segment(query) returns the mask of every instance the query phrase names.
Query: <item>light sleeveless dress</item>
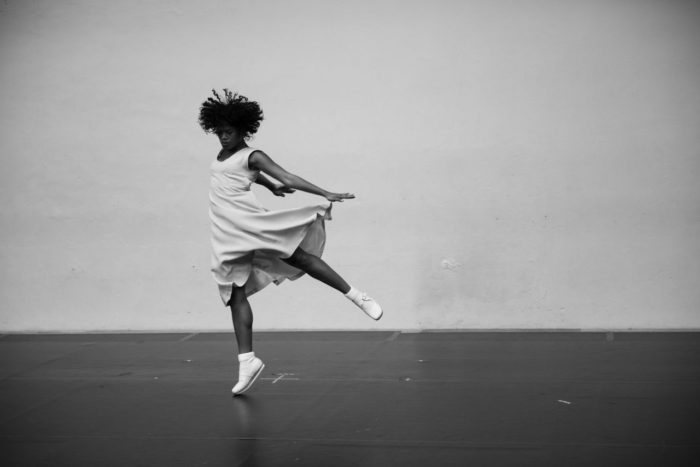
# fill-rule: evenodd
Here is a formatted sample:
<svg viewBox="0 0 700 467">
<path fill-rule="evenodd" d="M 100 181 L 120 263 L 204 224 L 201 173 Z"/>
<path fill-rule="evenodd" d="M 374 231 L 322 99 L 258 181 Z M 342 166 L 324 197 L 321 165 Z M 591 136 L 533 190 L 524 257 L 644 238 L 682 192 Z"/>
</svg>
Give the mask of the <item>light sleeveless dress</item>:
<svg viewBox="0 0 700 467">
<path fill-rule="evenodd" d="M 304 272 L 290 266 L 281 260 L 292 255 L 297 247 L 318 256 L 322 254 L 325 244 L 325 219 L 330 220 L 331 203 L 327 201 L 314 205 L 284 210 L 268 211 L 259 202 L 250 187 L 260 172 L 249 168 L 248 161 L 255 148 L 245 147 L 223 161 L 216 160 L 211 164 L 210 199 L 209 213 L 212 229 L 212 246 L 211 269 L 224 305 L 230 301 L 233 285 L 244 286 L 248 297 L 273 282 L 278 285 L 286 279 L 294 280 L 302 276 Z"/>
</svg>

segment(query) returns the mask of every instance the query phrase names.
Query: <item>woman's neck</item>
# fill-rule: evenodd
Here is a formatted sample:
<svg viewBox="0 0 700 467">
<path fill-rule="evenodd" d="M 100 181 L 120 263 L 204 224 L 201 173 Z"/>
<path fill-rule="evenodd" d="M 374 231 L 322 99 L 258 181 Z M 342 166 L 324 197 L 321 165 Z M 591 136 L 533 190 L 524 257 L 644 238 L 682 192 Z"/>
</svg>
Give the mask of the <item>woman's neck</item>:
<svg viewBox="0 0 700 467">
<path fill-rule="evenodd" d="M 222 148 L 217 157 L 217 159 L 222 160 L 227 158 L 233 154 L 244 148 L 248 147 L 248 146 L 245 141 L 241 141 L 241 142 L 237 144 L 233 147 L 229 149 L 225 148 Z"/>
</svg>

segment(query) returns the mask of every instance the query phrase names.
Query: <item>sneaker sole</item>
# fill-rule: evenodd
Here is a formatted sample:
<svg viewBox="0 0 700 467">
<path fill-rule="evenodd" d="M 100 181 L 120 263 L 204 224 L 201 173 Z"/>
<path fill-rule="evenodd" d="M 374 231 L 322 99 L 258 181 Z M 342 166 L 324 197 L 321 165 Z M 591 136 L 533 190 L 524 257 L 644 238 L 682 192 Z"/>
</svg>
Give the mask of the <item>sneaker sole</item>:
<svg viewBox="0 0 700 467">
<path fill-rule="evenodd" d="M 235 396 L 243 393 L 249 389 L 255 382 L 262 372 L 265 367 L 264 363 L 260 368 L 254 375 L 248 384 L 241 390 L 239 392 L 233 393 L 233 396 Z"/>
</svg>

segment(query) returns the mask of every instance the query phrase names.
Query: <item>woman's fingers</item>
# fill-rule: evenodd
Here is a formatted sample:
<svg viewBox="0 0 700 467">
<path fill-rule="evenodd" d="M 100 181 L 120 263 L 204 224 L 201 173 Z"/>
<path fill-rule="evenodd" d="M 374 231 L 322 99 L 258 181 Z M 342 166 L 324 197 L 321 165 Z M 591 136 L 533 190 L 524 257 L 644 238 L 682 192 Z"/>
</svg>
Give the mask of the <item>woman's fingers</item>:
<svg viewBox="0 0 700 467">
<path fill-rule="evenodd" d="M 344 199 L 351 199 L 355 198 L 355 195 L 351 193 L 335 193 L 328 196 L 326 198 L 332 202 L 343 202 Z"/>
</svg>

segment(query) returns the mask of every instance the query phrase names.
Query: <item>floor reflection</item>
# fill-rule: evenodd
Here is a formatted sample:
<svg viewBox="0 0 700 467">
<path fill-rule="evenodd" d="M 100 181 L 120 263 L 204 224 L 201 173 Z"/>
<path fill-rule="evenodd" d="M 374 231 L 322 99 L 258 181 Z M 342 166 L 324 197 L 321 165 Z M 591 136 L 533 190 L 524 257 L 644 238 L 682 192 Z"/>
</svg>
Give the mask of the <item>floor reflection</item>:
<svg viewBox="0 0 700 467">
<path fill-rule="evenodd" d="M 259 466 L 258 439 L 258 424 L 261 418 L 260 409 L 261 408 L 260 401 L 255 398 L 244 394 L 236 396 L 232 400 L 233 412 L 233 418 L 232 422 L 234 439 L 232 445 L 234 466 L 243 466 L 254 467 Z"/>
</svg>

